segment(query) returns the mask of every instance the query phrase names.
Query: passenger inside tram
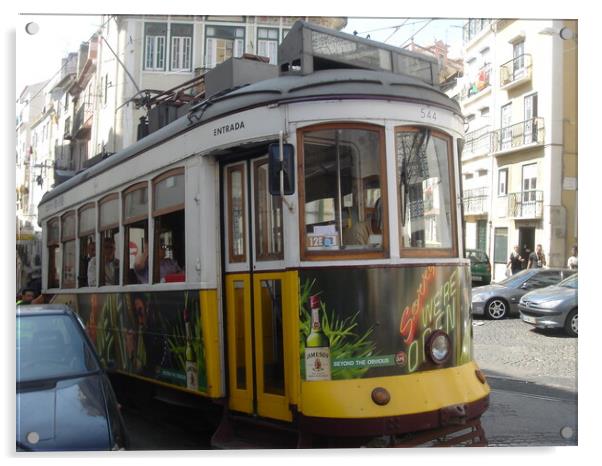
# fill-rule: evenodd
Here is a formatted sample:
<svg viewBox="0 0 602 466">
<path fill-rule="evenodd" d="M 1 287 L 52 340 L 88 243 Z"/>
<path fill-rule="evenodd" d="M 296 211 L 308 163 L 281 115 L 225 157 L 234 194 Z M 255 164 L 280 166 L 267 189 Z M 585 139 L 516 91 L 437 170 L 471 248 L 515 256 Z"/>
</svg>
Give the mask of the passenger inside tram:
<svg viewBox="0 0 602 466">
<path fill-rule="evenodd" d="M 184 281 L 183 275 L 184 271 L 173 257 L 172 246 L 162 241 L 158 249 L 159 275 L 159 282 L 163 283 L 173 281 Z M 134 266 L 135 273 L 139 283 L 148 283 L 148 244 L 145 239 L 143 250 L 136 258 Z"/>
</svg>

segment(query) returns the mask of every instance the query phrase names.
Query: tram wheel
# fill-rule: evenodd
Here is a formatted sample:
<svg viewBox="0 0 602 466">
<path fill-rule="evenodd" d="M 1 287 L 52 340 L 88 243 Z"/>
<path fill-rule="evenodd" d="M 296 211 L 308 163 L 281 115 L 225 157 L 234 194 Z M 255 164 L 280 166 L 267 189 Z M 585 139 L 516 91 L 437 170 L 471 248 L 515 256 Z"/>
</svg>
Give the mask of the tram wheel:
<svg viewBox="0 0 602 466">
<path fill-rule="evenodd" d="M 493 298 L 488 302 L 486 306 L 486 310 L 488 317 L 494 320 L 499 320 L 504 318 L 508 313 L 508 305 L 506 301 L 500 298 Z"/>
<path fill-rule="evenodd" d="M 564 327 L 565 331 L 569 336 L 574 337 L 578 337 L 578 310 L 574 308 L 568 315 Z"/>
</svg>

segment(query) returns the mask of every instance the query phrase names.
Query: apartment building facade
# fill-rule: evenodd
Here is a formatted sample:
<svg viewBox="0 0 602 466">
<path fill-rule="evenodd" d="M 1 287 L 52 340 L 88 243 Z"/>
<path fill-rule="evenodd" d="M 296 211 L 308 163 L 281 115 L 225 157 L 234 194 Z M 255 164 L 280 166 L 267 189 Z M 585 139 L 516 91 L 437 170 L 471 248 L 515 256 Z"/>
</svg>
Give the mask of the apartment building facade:
<svg viewBox="0 0 602 466">
<path fill-rule="evenodd" d="M 524 257 L 541 243 L 549 266 L 565 266 L 571 246 L 577 243 L 577 63 L 576 21 L 545 20 L 500 20 L 470 19 L 464 27 L 464 71 L 460 86 L 460 100 L 465 117 L 467 130 L 462 158 L 464 211 L 466 224 L 466 246 L 487 251 L 493 264 L 494 281 L 504 279 L 507 260 L 513 246 L 518 244 Z"/>
</svg>

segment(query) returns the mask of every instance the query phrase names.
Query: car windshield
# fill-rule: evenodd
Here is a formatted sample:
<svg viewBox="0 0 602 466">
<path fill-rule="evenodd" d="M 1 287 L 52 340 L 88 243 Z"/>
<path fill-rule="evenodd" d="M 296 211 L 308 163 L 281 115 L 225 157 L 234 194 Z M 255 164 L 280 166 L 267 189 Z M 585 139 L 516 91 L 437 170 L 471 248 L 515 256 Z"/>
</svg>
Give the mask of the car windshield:
<svg viewBox="0 0 602 466">
<path fill-rule="evenodd" d="M 558 286 L 570 288 L 574 289 L 578 289 L 578 278 L 577 274 L 573 274 L 559 283 Z"/>
<path fill-rule="evenodd" d="M 16 323 L 16 379 L 17 383 L 48 379 L 65 378 L 97 371 L 99 367 L 90 349 L 85 341 L 81 330 L 76 327 L 76 322 L 67 315 L 29 315 L 27 316 L 17 316 Z"/>
<path fill-rule="evenodd" d="M 479 263 L 488 262 L 488 258 L 486 254 L 482 251 L 478 250 L 467 250 L 466 253 L 466 258 L 470 259 L 471 263 Z"/>
<path fill-rule="evenodd" d="M 509 288 L 516 288 L 520 286 L 524 282 L 531 277 L 537 272 L 533 270 L 524 270 L 507 278 L 499 282 L 498 284 Z"/>
</svg>

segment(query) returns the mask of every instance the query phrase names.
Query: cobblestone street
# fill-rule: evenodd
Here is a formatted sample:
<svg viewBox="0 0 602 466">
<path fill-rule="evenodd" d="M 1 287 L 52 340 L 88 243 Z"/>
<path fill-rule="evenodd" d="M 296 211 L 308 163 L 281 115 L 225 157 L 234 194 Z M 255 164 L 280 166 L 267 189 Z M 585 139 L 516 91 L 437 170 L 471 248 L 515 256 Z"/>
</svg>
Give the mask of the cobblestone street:
<svg viewBox="0 0 602 466">
<path fill-rule="evenodd" d="M 516 318 L 511 318 L 499 321 L 483 320 L 473 320 L 474 340 L 474 357 L 479 366 L 489 375 L 525 380 L 539 384 L 557 387 L 572 391 L 577 391 L 577 347 L 578 339 L 568 337 L 560 330 L 542 330 L 536 329 Z"/>
</svg>

